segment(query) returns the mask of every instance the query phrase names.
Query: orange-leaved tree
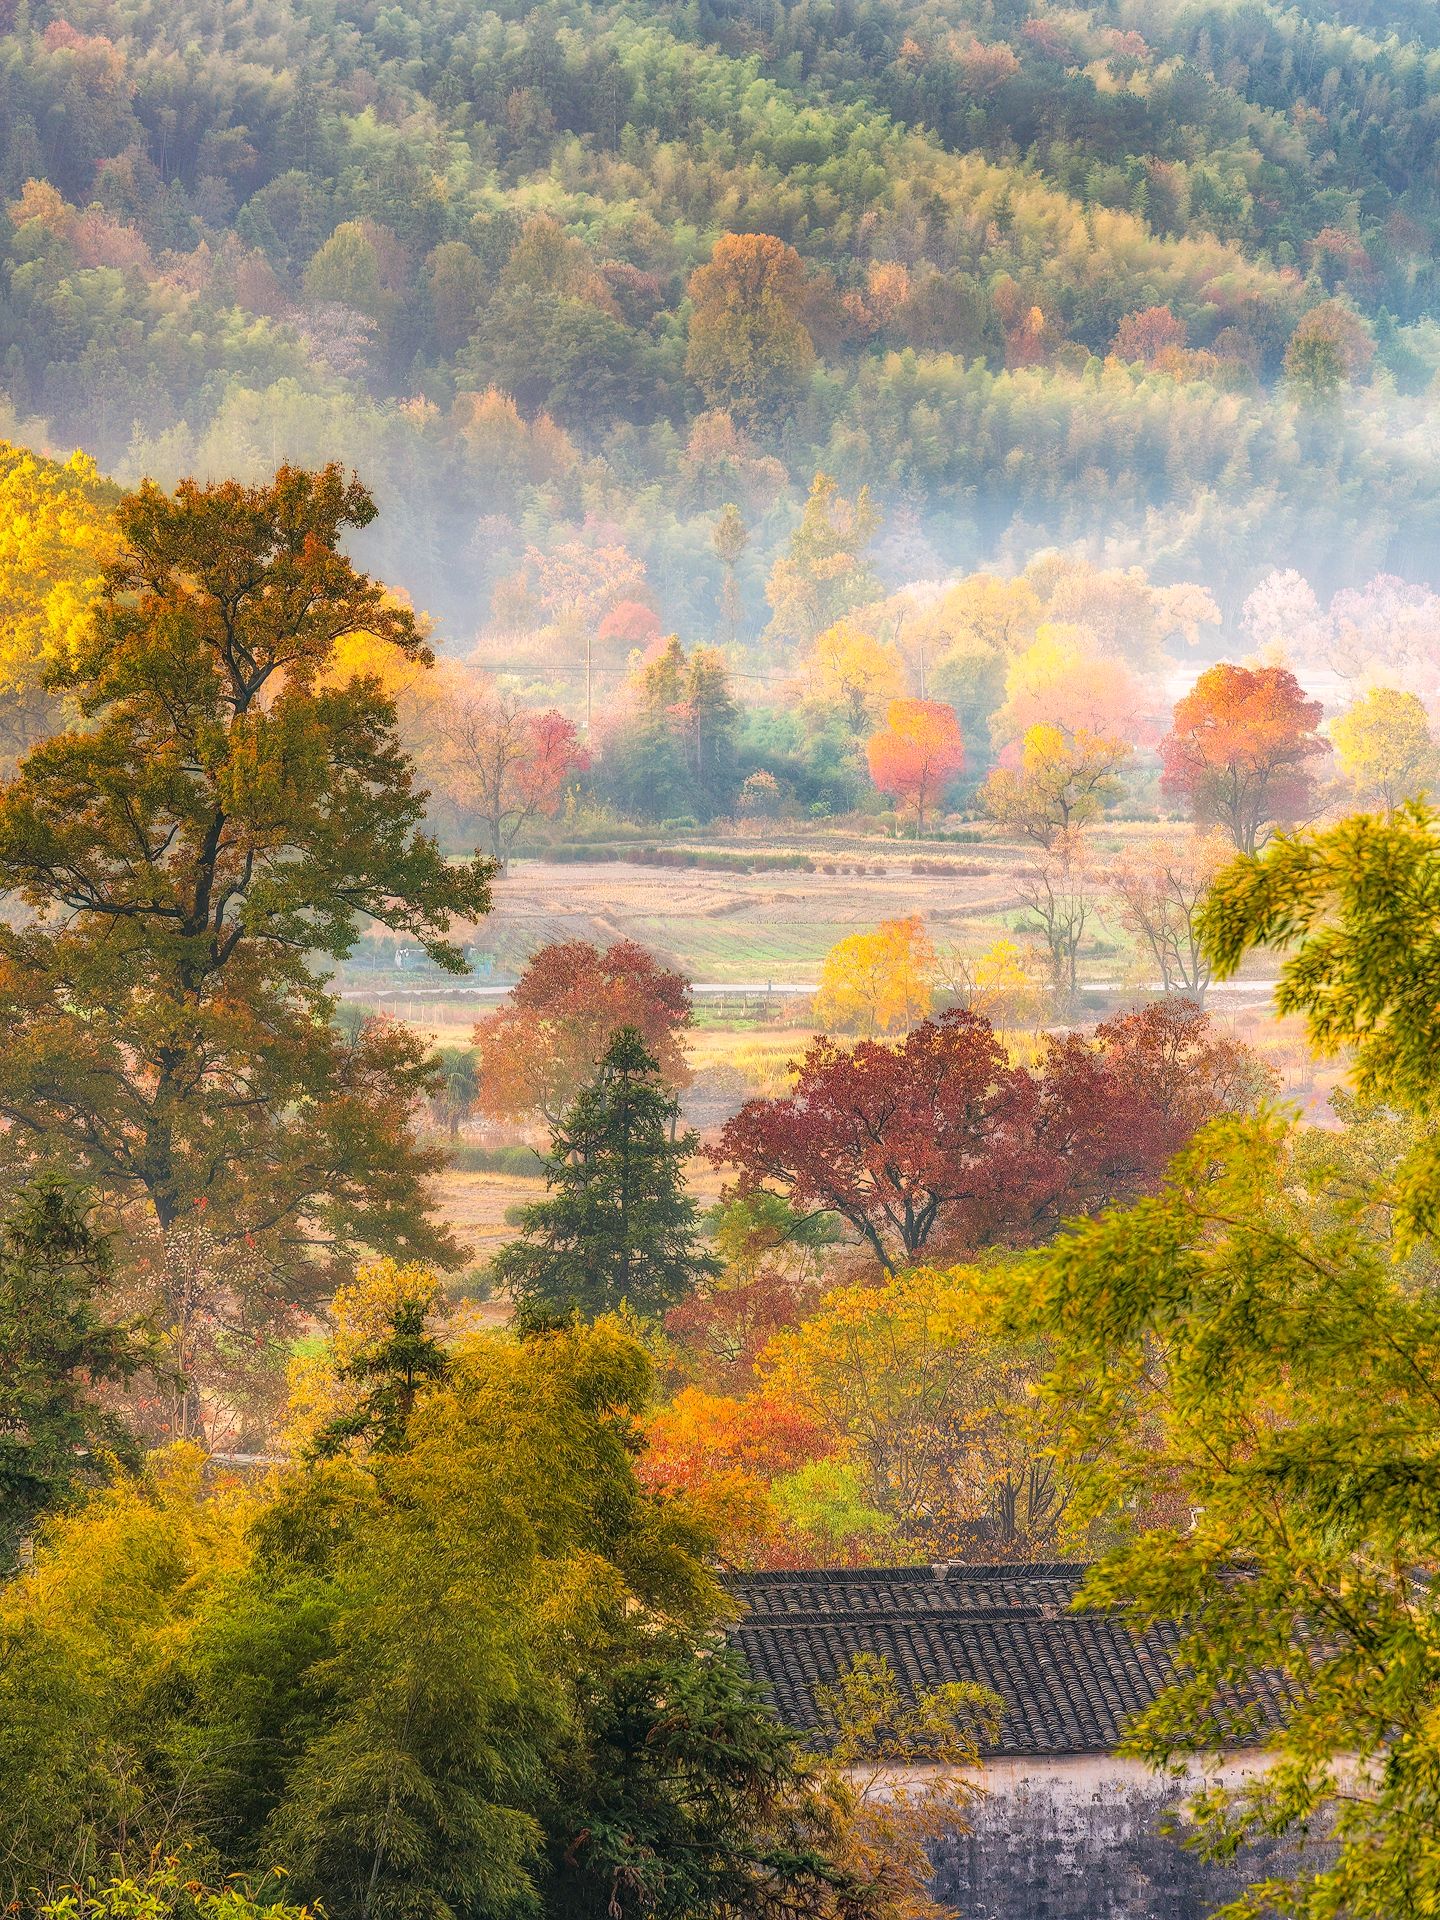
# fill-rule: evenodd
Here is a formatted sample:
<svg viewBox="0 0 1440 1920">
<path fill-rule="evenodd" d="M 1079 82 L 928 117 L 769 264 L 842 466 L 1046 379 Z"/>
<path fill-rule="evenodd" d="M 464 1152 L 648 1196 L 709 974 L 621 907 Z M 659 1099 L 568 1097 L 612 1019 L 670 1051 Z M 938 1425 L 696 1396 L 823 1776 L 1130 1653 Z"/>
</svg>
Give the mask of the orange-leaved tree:
<svg viewBox="0 0 1440 1920">
<path fill-rule="evenodd" d="M 479 1067 L 479 1105 L 496 1119 L 517 1120 L 541 1116 L 553 1126 L 591 1076 L 612 1038 L 623 1026 L 636 1029 L 670 1087 L 689 1083 L 682 1036 L 693 1018 L 689 985 L 682 975 L 662 967 L 642 945 L 625 939 L 603 949 L 583 940 L 547 944 L 532 955 L 505 1006 L 478 1022 L 473 1032 Z"/>
<path fill-rule="evenodd" d="M 965 755 L 958 719 L 953 709 L 945 703 L 912 699 L 896 699 L 887 706 L 886 725 L 872 736 L 867 745 L 868 767 L 874 786 L 916 810 L 917 834 L 923 834 L 927 810 L 939 797 L 950 780 L 964 768 Z"/>
<path fill-rule="evenodd" d="M 1308 698 L 1290 670 L 1274 666 L 1251 668 L 1221 662 L 1200 675 L 1191 691 L 1176 704 L 1171 731 L 1161 744 L 1164 793 L 1187 804 L 1197 824 L 1219 826 L 1242 853 L 1253 854 L 1278 826 L 1301 820 L 1312 805 L 1314 783 L 1309 763 L 1330 750 L 1317 731 L 1322 714 L 1321 702 Z"/>
<path fill-rule="evenodd" d="M 802 258 L 790 244 L 766 234 L 726 234 L 717 242 L 710 261 L 692 274 L 688 289 L 693 306 L 690 320 L 686 370 L 710 403 L 750 417 L 794 392 L 815 361 L 815 347 L 804 317 L 809 278 Z"/>
</svg>

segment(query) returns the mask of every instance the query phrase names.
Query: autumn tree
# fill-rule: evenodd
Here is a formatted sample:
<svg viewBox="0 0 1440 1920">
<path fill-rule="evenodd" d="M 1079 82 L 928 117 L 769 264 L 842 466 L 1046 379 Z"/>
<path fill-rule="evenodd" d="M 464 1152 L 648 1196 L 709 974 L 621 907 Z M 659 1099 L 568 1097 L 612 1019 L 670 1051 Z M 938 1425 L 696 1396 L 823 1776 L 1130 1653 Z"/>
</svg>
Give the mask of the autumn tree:
<svg viewBox="0 0 1440 1920">
<path fill-rule="evenodd" d="M 690 988 L 683 976 L 660 965 L 645 947 L 627 939 L 603 948 L 579 940 L 550 943 L 533 954 L 502 1008 L 478 1022 L 474 1032 L 481 1110 L 497 1119 L 520 1120 L 540 1116 L 553 1126 L 591 1077 L 615 1034 L 627 1026 L 637 1030 L 667 1085 L 678 1088 L 689 1083 L 683 1040 L 692 1019 Z"/>
<path fill-rule="evenodd" d="M 992 1151 L 1013 1089 L 1013 1072 L 987 1021 L 971 1013 L 952 1012 L 922 1024 L 895 1045 L 864 1040 L 848 1051 L 826 1037 L 816 1038 L 796 1068 L 792 1090 L 783 1098 L 751 1101 L 726 1124 L 712 1158 L 737 1169 L 742 1195 L 771 1184 L 802 1214 L 827 1211 L 841 1217 L 887 1271 L 894 1271 L 922 1251 L 943 1214 L 958 1217 L 988 1189 L 995 1176 Z"/>
<path fill-rule="evenodd" d="M 435 719 L 447 793 L 459 808 L 484 824 L 491 859 L 503 870 L 521 832 L 532 819 L 553 817 L 574 777 L 589 767 L 589 753 L 580 743 L 575 725 L 555 710 L 532 711 L 501 691 L 458 689 L 441 705 Z"/>
<path fill-rule="evenodd" d="M 1201 674 L 1190 692 L 1175 705 L 1171 731 L 1161 744 L 1164 792 L 1187 805 L 1198 825 L 1218 825 L 1242 852 L 1254 852 L 1276 827 L 1301 818 L 1312 802 L 1313 778 L 1309 763 L 1329 750 L 1317 731 L 1322 712 L 1321 703 L 1306 697 L 1292 672 L 1277 666 L 1250 668 L 1222 663 Z"/>
<path fill-rule="evenodd" d="M 867 744 L 867 762 L 872 782 L 881 791 L 916 809 L 916 835 L 924 835 L 927 808 L 938 802 L 948 784 L 963 768 L 966 756 L 955 711 L 945 703 L 898 698 L 888 704 L 885 727 L 873 734 Z"/>
<path fill-rule="evenodd" d="M 1134 311 L 1124 316 L 1117 327 L 1111 350 L 1118 360 L 1138 361 L 1152 366 L 1164 353 L 1185 348 L 1188 338 L 1188 328 L 1167 304 Z"/>
<path fill-rule="evenodd" d="M 1379 686 L 1369 691 L 1330 724 L 1330 735 L 1341 772 L 1361 801 L 1378 801 L 1388 815 L 1393 815 L 1398 806 L 1435 782 L 1440 770 L 1440 759 L 1423 702 L 1414 693 Z"/>
<path fill-rule="evenodd" d="M 1285 350 L 1284 370 L 1287 381 L 1302 398 L 1314 401 L 1333 397 L 1342 387 L 1364 379 L 1375 356 L 1375 338 L 1367 322 L 1342 300 L 1328 300 L 1311 309 L 1298 323 Z"/>
<path fill-rule="evenodd" d="M 757 1358 L 773 1333 L 800 1320 L 819 1298 L 829 1250 L 840 1237 L 840 1225 L 828 1216 L 802 1217 L 778 1194 L 761 1190 L 721 1203 L 708 1215 L 709 1240 L 724 1269 L 713 1285 L 697 1292 L 666 1315 L 666 1330 L 704 1386 L 733 1390 L 750 1382 Z"/>
<path fill-rule="evenodd" d="M 677 1132 L 678 1104 L 636 1029 L 625 1027 L 609 1042 L 593 1080 L 581 1091 L 552 1132 L 548 1173 L 549 1198 L 526 1207 L 520 1216 L 523 1238 L 504 1247 L 491 1264 L 492 1281 L 508 1291 L 522 1327 L 577 1314 L 589 1320 L 626 1306 L 642 1317 L 656 1318 L 720 1270 L 717 1262 L 699 1247 L 697 1205 L 684 1188 L 684 1165 L 697 1149 L 698 1135 Z"/>
<path fill-rule="evenodd" d="M 1022 945 L 1009 936 L 1001 936 L 977 954 L 955 943 L 945 943 L 936 949 L 935 983 L 937 992 L 950 1003 L 986 1017 L 998 1029 L 1038 1025 L 1048 1002 L 1044 958 L 1033 941 Z"/>
<path fill-rule="evenodd" d="M 883 922 L 872 932 L 850 935 L 831 948 L 824 960 L 814 1007 L 815 1018 L 827 1027 L 842 1031 L 857 1031 L 871 1038 L 911 1027 L 931 1010 L 937 965 L 936 954 L 920 915 Z"/>
<path fill-rule="evenodd" d="M 407 654 L 424 653 L 413 619 L 343 557 L 340 536 L 375 515 L 368 493 L 334 467 L 317 474 L 284 468 L 262 487 L 184 485 L 171 497 L 148 483 L 119 506 L 120 555 L 106 567 L 93 621 L 58 682 L 85 720 L 33 751 L 0 796 L 0 882 L 35 918 L 0 931 L 0 1106 L 17 1156 L 80 1166 L 117 1202 L 144 1204 L 162 1236 L 202 1201 L 218 1233 L 261 1240 L 298 1283 L 361 1244 L 451 1254 L 427 1213 L 425 1184 L 434 1161 L 413 1142 L 409 1111 L 431 1074 L 422 1045 L 402 1029 L 374 1023 L 347 1037 L 330 1022 L 334 1003 L 306 955 L 347 953 L 365 915 L 413 940 L 443 968 L 463 970 L 446 925 L 487 911 L 490 873 L 484 861 L 448 863 L 421 830 L 423 799 L 395 737 L 395 710 L 371 679 L 322 684 L 337 641 L 364 630 Z"/>
<path fill-rule="evenodd" d="M 879 584 L 865 555 L 880 526 L 880 517 L 864 487 L 853 500 L 842 495 L 833 477 L 817 471 L 800 517 L 784 552 L 774 561 L 767 583 L 767 597 L 773 613 L 765 637 L 808 646 L 842 618 L 878 596 Z"/>
<path fill-rule="evenodd" d="M 815 360 L 815 348 L 804 318 L 808 281 L 805 265 L 792 246 L 767 234 L 725 234 L 717 242 L 709 262 L 691 274 L 688 291 L 692 303 L 685 373 L 699 386 L 711 406 L 728 408 L 747 419 L 794 396 Z"/>
<path fill-rule="evenodd" d="M 909 1553 L 934 1558 L 1055 1558 L 1070 1493 L 1067 1478 L 1050 1458 L 1034 1392 L 1046 1358 L 1042 1342 L 1007 1340 L 987 1331 L 965 1275 L 918 1266 L 877 1286 L 865 1284 L 835 1288 L 802 1324 L 777 1334 L 761 1359 L 760 1374 L 764 1396 L 806 1414 L 839 1452 L 859 1462 L 864 1499 L 887 1517 Z"/>
<path fill-rule="evenodd" d="M 58 722 L 58 687 L 46 683 L 68 668 L 83 638 L 100 593 L 105 566 L 115 558 L 118 543 L 114 515 L 118 493 L 101 480 L 92 461 L 78 453 L 62 466 L 0 440 L 0 751 L 12 763 Z"/>
<path fill-rule="evenodd" d="M 1212 972 L 1199 934 L 1199 919 L 1210 885 L 1232 851 L 1219 835 L 1190 834 L 1125 851 L 1110 869 L 1110 883 L 1119 908 L 1120 919 L 1158 975 L 1162 991 L 1203 1003 Z"/>
<path fill-rule="evenodd" d="M 800 1212 L 827 1211 L 839 1215 L 888 1272 L 896 1272 L 932 1246 L 964 1252 L 1044 1242 L 1065 1219 L 1131 1199 L 1160 1181 L 1169 1158 L 1210 1118 L 1251 1105 L 1266 1083 L 1248 1050 L 1214 1033 L 1202 1011 L 1187 1003 L 1163 1002 L 1103 1024 L 1091 1041 L 1074 1034 L 1051 1037 L 1035 1071 L 1013 1068 L 985 1018 L 955 1009 L 921 1025 L 896 1044 L 865 1040 L 847 1052 L 825 1037 L 812 1042 L 787 1097 L 749 1102 L 726 1126 L 711 1157 L 738 1169 L 740 1194 L 770 1187 Z"/>
<path fill-rule="evenodd" d="M 809 673 L 821 699 L 840 708 L 852 733 L 859 735 L 871 726 L 890 702 L 904 694 L 904 666 L 895 648 L 882 642 L 849 619 L 843 619 L 818 637 L 809 661 Z"/>
<path fill-rule="evenodd" d="M 1125 791 L 1119 775 L 1132 758 L 1132 749 L 1120 738 L 1047 724 L 1029 726 L 1020 744 L 1015 765 L 1003 763 L 990 772 L 981 794 L 990 817 L 1047 850 L 1099 818 Z"/>
<path fill-rule="evenodd" d="M 1049 1036 L 1037 1068 L 1022 1079 L 1008 1114 L 1018 1172 L 995 1198 L 996 1217 L 983 1244 L 1030 1245 L 1047 1241 L 1066 1221 L 1127 1203 L 1160 1185 L 1171 1160 L 1205 1124 L 1223 1115 L 1250 1111 L 1274 1089 L 1270 1074 L 1248 1047 L 1220 1032 L 1194 1002 L 1175 998 L 1150 1003 L 1101 1023 L 1090 1038 L 1071 1031 Z M 966 1252 L 975 1241 L 955 1241 Z"/>
<path fill-rule="evenodd" d="M 1033 725 L 1055 726 L 1086 735 L 1135 741 L 1147 734 L 1150 699 L 1135 668 L 1115 653 L 1098 651 L 1088 626 L 1049 620 L 1039 628 L 1033 641 L 1007 663 L 1004 700 L 990 719 L 990 731 L 997 747 L 1022 738 Z M 1144 607 L 1135 611 L 1143 620 Z"/>
</svg>

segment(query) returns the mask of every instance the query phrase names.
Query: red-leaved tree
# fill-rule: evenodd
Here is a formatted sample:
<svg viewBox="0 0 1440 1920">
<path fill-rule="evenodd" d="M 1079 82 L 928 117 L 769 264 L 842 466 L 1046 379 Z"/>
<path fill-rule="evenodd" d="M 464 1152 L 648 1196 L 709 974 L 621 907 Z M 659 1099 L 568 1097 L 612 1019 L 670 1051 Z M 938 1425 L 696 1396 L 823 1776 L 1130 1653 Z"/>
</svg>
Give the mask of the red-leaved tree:
<svg viewBox="0 0 1440 1920">
<path fill-rule="evenodd" d="M 1063 1221 L 1131 1200 L 1156 1186 L 1170 1158 L 1206 1120 L 1251 1102 L 1264 1080 L 1250 1051 L 1218 1034 L 1193 1003 L 1166 1001 L 1104 1024 L 1090 1041 L 1076 1034 L 1054 1039 L 1036 1072 L 1012 1067 L 983 1016 L 953 1011 L 921 1026 L 896 1045 L 865 1041 L 849 1052 L 819 1037 L 799 1066 L 793 1091 L 785 1098 L 751 1101 L 726 1126 L 712 1158 L 737 1169 L 741 1193 L 768 1186 L 800 1210 L 838 1213 L 890 1273 L 913 1261 L 928 1247 L 957 1256 L 997 1245 L 1024 1247 L 1045 1241 Z"/>
<path fill-rule="evenodd" d="M 625 939 L 605 948 L 574 939 L 541 947 L 531 958 L 505 1005 L 476 1024 L 473 1037 L 478 1056 L 480 1108 L 494 1119 L 522 1120 L 540 1116 L 552 1125 L 588 1081 L 614 1035 L 622 1027 L 635 1027 L 668 1084 L 680 1088 L 690 1080 L 681 1037 L 693 1019 L 689 984 L 681 974 L 665 968 L 640 944 Z"/>
<path fill-rule="evenodd" d="M 765 1186 L 779 1191 L 803 1214 L 826 1211 L 840 1215 L 889 1272 L 916 1258 L 942 1218 L 958 1223 L 967 1207 L 987 1206 L 995 1178 L 993 1159 L 1017 1078 L 987 1019 L 959 1009 L 925 1022 L 895 1045 L 865 1040 L 850 1050 L 819 1036 L 798 1066 L 792 1092 L 784 1098 L 751 1101 L 726 1124 L 712 1158 L 739 1169 L 741 1194 Z"/>
<path fill-rule="evenodd" d="M 916 809 L 918 833 L 923 834 L 927 809 L 938 799 L 951 779 L 963 769 L 965 755 L 959 722 L 953 708 L 942 702 L 899 699 L 889 702 L 885 725 L 867 742 L 867 759 L 871 779 L 877 789 Z"/>
<path fill-rule="evenodd" d="M 464 691 L 442 702 L 436 721 L 444 780 L 455 803 L 485 825 L 489 853 L 503 867 L 522 828 L 534 817 L 553 817 L 573 777 L 589 768 L 589 757 L 572 722 L 554 710 L 538 712 L 525 709 L 506 694 Z"/>
<path fill-rule="evenodd" d="M 1309 763 L 1330 750 L 1317 731 L 1323 710 L 1320 702 L 1307 698 L 1292 672 L 1280 667 L 1247 668 L 1223 662 L 1207 670 L 1175 707 L 1171 731 L 1161 743 L 1163 792 L 1187 805 L 1197 824 L 1219 826 L 1242 852 L 1255 853 L 1276 826 L 1302 819 L 1311 806 L 1314 785 Z"/>
<path fill-rule="evenodd" d="M 986 1245 L 1026 1246 L 1044 1243 L 1067 1221 L 1131 1202 L 1157 1187 L 1169 1162 L 1205 1123 L 1221 1114 L 1248 1108 L 1269 1083 L 1266 1071 L 1250 1048 L 1218 1032 L 1201 1008 L 1189 1000 L 1165 999 L 1101 1024 L 1090 1039 L 1074 1033 L 1051 1037 L 1036 1072 L 1021 1074 L 1004 1120 L 1010 1137 L 1005 1183 L 994 1189 L 990 1217 L 944 1223 L 943 1239 L 961 1253 Z"/>
</svg>

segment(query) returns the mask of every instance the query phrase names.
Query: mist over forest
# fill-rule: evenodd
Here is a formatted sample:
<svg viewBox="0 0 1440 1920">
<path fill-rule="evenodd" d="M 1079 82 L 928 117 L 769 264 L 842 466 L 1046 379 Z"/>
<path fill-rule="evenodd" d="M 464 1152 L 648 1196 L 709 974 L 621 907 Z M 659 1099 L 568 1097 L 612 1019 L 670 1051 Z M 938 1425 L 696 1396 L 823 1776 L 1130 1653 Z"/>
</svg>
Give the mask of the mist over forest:
<svg viewBox="0 0 1440 1920">
<path fill-rule="evenodd" d="M 1436 549 L 1434 85 L 1440 49 L 1427 9 L 1140 4 L 1035 11 L 1025 4 L 406 6 L 31 4 L 13 0 L 0 44 L 3 383 L 16 429 L 33 443 L 86 448 L 115 479 L 242 476 L 336 457 L 363 473 L 383 510 L 363 558 L 439 620 L 444 644 L 525 669 L 536 613 L 529 555 L 568 547 L 624 549 L 667 631 L 714 638 L 724 571 L 710 540 L 714 513 L 735 499 L 752 535 L 737 567 L 744 643 L 765 628 L 764 581 L 818 470 L 871 493 L 885 526 L 873 559 L 884 588 L 1025 561 L 1052 543 L 1210 589 L 1230 620 L 1266 572 L 1294 567 L 1325 597 L 1384 573 L 1430 582 Z M 695 284 L 721 232 L 774 236 L 763 317 L 741 340 L 695 326 L 731 296 Z"/>
</svg>

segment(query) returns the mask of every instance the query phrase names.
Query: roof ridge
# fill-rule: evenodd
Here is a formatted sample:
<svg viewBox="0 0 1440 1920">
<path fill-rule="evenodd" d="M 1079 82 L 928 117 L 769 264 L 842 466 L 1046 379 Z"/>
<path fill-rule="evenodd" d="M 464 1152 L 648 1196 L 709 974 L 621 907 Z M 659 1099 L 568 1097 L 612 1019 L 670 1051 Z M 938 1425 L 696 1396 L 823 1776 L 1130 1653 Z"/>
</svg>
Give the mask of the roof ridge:
<svg viewBox="0 0 1440 1920">
<path fill-rule="evenodd" d="M 962 1621 L 970 1623 L 1075 1620 L 1092 1617 L 1038 1604 L 1019 1604 L 1011 1606 L 980 1605 L 908 1609 L 892 1605 L 873 1609 L 813 1610 L 772 1613 L 747 1612 L 735 1625 L 738 1632 L 748 1628 L 769 1630 L 792 1629 L 800 1632 L 817 1626 L 842 1625 L 872 1618 L 901 1625 Z"/>
<path fill-rule="evenodd" d="M 1083 1575 L 1089 1571 L 1094 1562 L 1037 1562 L 979 1563 L 952 1561 L 887 1567 L 729 1570 L 719 1576 L 726 1585 L 748 1582 L 771 1584 L 784 1582 L 818 1584 L 853 1583 L 923 1579 L 940 1586 L 952 1579 L 1050 1579 Z"/>
</svg>

